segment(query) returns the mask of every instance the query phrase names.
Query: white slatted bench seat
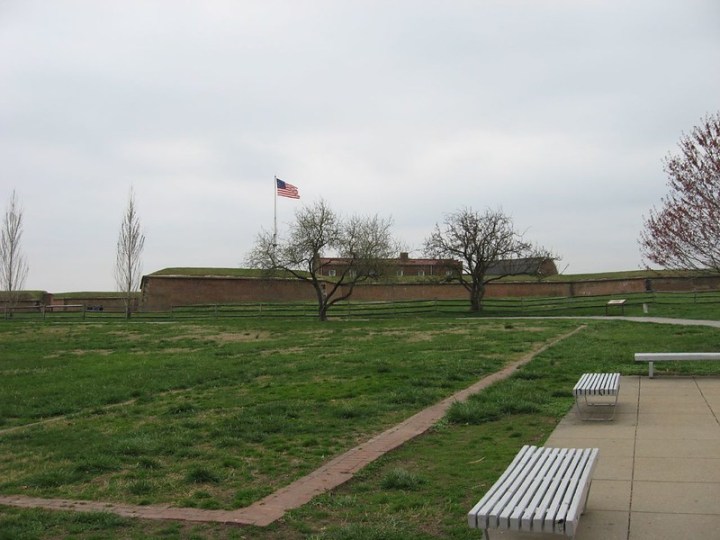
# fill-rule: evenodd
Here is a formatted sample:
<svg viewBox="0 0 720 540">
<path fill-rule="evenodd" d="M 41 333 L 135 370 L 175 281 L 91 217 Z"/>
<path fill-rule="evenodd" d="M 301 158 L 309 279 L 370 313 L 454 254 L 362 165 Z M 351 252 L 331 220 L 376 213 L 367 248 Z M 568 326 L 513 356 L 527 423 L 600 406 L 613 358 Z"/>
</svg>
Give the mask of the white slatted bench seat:
<svg viewBox="0 0 720 540">
<path fill-rule="evenodd" d="M 654 362 L 667 361 L 715 361 L 720 360 L 720 353 L 700 352 L 689 353 L 684 352 L 680 353 L 635 353 L 634 357 L 636 362 L 648 362 L 649 368 L 649 377 L 654 378 Z"/>
<path fill-rule="evenodd" d="M 525 445 L 499 479 L 484 496 L 467 514 L 470 527 L 484 530 L 486 539 L 490 538 L 488 529 L 499 529 L 528 532 L 560 534 L 571 537 L 575 537 L 580 517 L 585 508 L 598 453 L 596 448 L 574 449 L 539 447 Z"/>
<path fill-rule="evenodd" d="M 585 373 L 581 377 L 573 389 L 573 394 L 575 398 L 578 416 L 585 420 L 611 420 L 614 416 L 618 398 L 620 383 L 620 373 Z M 608 415 L 596 416 L 589 413 L 593 408 L 598 407 L 609 407 L 610 412 Z M 581 407 L 581 400 L 584 400 L 584 407 Z"/>
<path fill-rule="evenodd" d="M 611 307 L 615 307 L 619 306 L 621 309 L 623 316 L 625 313 L 624 308 L 626 303 L 626 299 L 614 299 L 609 301 L 608 301 L 605 307 L 606 315 L 608 315 L 609 310 Z"/>
</svg>

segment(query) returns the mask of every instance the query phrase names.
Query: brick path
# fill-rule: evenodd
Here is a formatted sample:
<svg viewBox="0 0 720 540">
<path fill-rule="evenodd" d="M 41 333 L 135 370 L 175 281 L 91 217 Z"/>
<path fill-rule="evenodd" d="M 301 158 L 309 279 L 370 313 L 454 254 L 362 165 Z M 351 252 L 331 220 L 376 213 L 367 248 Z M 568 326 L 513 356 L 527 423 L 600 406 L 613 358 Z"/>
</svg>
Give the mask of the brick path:
<svg viewBox="0 0 720 540">
<path fill-rule="evenodd" d="M 213 522 L 242 525 L 266 526 L 283 517 L 287 511 L 302 506 L 316 496 L 332 489 L 351 479 L 355 473 L 374 460 L 426 431 L 443 418 L 448 408 L 456 401 L 462 401 L 492 384 L 508 377 L 519 367 L 529 362 L 533 357 L 584 328 L 580 327 L 541 346 L 496 372 L 480 380 L 471 386 L 418 413 L 404 421 L 328 462 L 316 470 L 247 507 L 236 510 L 207 510 L 156 505 L 138 506 L 105 502 L 34 498 L 18 495 L 0 496 L 0 505 L 30 508 L 39 508 L 85 512 L 108 512 L 126 517 L 162 520 L 175 520 L 193 522 Z"/>
</svg>

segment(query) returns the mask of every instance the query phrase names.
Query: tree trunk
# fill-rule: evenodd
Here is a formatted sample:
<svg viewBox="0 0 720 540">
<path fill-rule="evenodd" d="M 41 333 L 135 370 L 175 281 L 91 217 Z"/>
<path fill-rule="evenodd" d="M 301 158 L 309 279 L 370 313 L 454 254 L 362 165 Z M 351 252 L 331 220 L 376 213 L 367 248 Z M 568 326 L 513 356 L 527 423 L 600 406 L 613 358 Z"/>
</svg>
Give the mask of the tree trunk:
<svg viewBox="0 0 720 540">
<path fill-rule="evenodd" d="M 482 300 L 484 296 L 485 288 L 482 284 L 476 284 L 474 283 L 472 287 L 470 292 L 471 312 L 474 313 L 478 313 L 482 311 Z"/>
<path fill-rule="evenodd" d="M 314 282 L 313 285 L 315 289 L 318 305 L 318 316 L 320 321 L 327 321 L 327 313 L 329 306 L 327 300 L 327 295 L 325 290 L 324 283 Z"/>
</svg>

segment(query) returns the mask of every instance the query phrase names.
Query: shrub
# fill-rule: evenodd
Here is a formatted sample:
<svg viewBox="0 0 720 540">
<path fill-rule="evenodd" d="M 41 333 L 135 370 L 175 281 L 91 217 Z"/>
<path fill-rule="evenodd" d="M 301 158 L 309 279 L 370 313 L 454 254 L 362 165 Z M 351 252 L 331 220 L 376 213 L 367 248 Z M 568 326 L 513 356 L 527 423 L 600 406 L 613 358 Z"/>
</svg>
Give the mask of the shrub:
<svg viewBox="0 0 720 540">
<path fill-rule="evenodd" d="M 423 479 L 417 475 L 400 468 L 396 468 L 386 474 L 381 483 L 381 487 L 385 489 L 412 490 L 416 489 L 425 482 Z"/>
</svg>

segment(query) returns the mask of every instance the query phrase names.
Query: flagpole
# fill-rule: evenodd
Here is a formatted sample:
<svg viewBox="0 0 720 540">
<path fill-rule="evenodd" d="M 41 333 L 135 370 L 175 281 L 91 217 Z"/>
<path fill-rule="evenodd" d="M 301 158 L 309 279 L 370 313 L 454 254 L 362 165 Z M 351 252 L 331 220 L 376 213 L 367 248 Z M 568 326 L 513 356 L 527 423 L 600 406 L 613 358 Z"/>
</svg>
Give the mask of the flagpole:
<svg viewBox="0 0 720 540">
<path fill-rule="evenodd" d="M 274 200 L 274 219 L 273 240 L 273 248 L 277 247 L 277 178 L 278 177 L 274 176 L 273 184 Z"/>
</svg>

